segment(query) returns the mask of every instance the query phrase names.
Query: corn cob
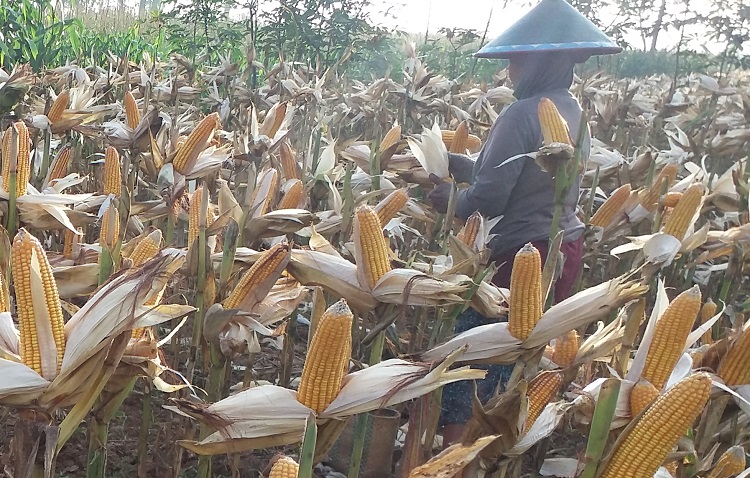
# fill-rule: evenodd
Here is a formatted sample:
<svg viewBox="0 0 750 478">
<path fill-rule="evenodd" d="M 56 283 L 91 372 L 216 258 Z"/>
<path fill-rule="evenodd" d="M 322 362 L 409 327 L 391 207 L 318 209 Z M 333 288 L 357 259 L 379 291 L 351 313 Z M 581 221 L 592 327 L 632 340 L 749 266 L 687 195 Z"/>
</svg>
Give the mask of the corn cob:
<svg viewBox="0 0 750 478">
<path fill-rule="evenodd" d="M 467 149 L 473 152 L 479 150 L 481 146 L 481 140 L 479 137 L 469 133 L 467 140 Z M 443 142 L 448 150 L 451 148 L 452 142 L 455 135 L 455 131 L 446 130 L 442 130 L 441 135 Z"/>
<path fill-rule="evenodd" d="M 279 103 L 275 111 L 275 114 L 273 119 L 273 123 L 270 128 L 268 132 L 268 138 L 274 138 L 276 134 L 280 128 L 285 118 L 287 109 L 287 102 Z M 268 118 L 263 121 L 265 122 Z"/>
<path fill-rule="evenodd" d="M 677 296 L 669 305 L 655 325 L 653 337 L 648 352 L 641 377 L 651 383 L 659 390 L 663 388 L 682 354 L 685 343 L 700 310 L 701 304 L 701 292 L 697 285 Z"/>
<path fill-rule="evenodd" d="M 286 140 L 281 143 L 279 151 L 280 161 L 282 173 L 285 179 L 289 180 L 292 179 L 301 179 L 300 177 L 299 166 L 296 160 L 295 155 L 288 141 Z"/>
<path fill-rule="evenodd" d="M 677 204 L 681 198 L 683 194 L 680 192 L 668 192 L 663 199 L 662 203 L 665 208 L 674 208 Z"/>
<path fill-rule="evenodd" d="M 9 288 L 5 278 L 2 273 L 0 276 L 0 312 L 10 312 L 10 297 Z"/>
<path fill-rule="evenodd" d="M 138 267 L 155 256 L 159 251 L 161 247 L 162 234 L 161 230 L 156 229 L 140 241 L 133 250 L 129 257 L 133 263 L 133 267 Z"/>
<path fill-rule="evenodd" d="M 641 198 L 640 202 L 643 207 L 650 211 L 654 211 L 661 195 L 662 185 L 665 180 L 669 186 L 675 180 L 678 172 L 678 167 L 674 164 L 670 163 L 665 165 L 654 180 L 652 185 L 646 191 Z"/>
<path fill-rule="evenodd" d="M 129 128 L 134 129 L 138 126 L 141 120 L 141 115 L 139 110 L 135 98 L 129 90 L 125 92 L 124 99 L 124 107 L 126 115 L 126 122 Z"/>
<path fill-rule="evenodd" d="M 273 200 L 276 195 L 278 188 L 278 172 L 274 169 L 268 169 L 259 175 L 256 183 L 256 187 L 252 194 L 251 201 L 253 208 L 253 217 L 261 216 L 269 212 Z"/>
<path fill-rule="evenodd" d="M 214 112 L 207 116 L 202 120 L 197 125 L 177 151 L 172 162 L 174 169 L 185 176 L 191 172 L 189 169 L 193 166 L 191 159 L 195 153 L 199 154 L 205 149 L 212 138 L 216 129 L 220 127 L 220 119 L 218 113 Z"/>
<path fill-rule="evenodd" d="M 525 340 L 529 335 L 542 315 L 542 271 L 541 256 L 539 251 L 529 242 L 516 254 L 511 272 L 510 293 L 510 305 L 508 331 L 517 339 Z"/>
<path fill-rule="evenodd" d="M 104 175 L 104 179 L 105 183 L 104 190 L 105 195 L 113 194 L 117 197 L 121 197 L 122 181 L 120 163 L 120 156 L 118 151 L 113 146 L 108 146 L 105 152 Z"/>
<path fill-rule="evenodd" d="M 271 468 L 268 478 L 297 478 L 299 470 L 299 466 L 292 458 L 284 456 L 276 461 Z"/>
<path fill-rule="evenodd" d="M 46 116 L 51 123 L 54 123 L 60 120 L 64 111 L 68 108 L 69 100 L 70 100 L 69 91 L 65 90 L 58 95 L 56 99 L 51 106 Z"/>
<path fill-rule="evenodd" d="M 579 337 L 576 330 L 572 330 L 567 333 L 557 338 L 552 357 L 553 362 L 562 368 L 570 366 L 575 360 L 579 347 Z"/>
<path fill-rule="evenodd" d="M 190 199 L 189 206 L 188 229 L 188 246 L 191 246 L 198 237 L 200 230 L 200 221 L 202 196 L 204 192 L 204 187 L 200 186 L 195 190 Z M 209 210 L 206 210 L 206 228 L 213 222 L 213 216 Z"/>
<path fill-rule="evenodd" d="M 380 151 L 384 151 L 387 150 L 397 143 L 400 139 L 402 130 L 400 126 L 394 126 L 389 130 L 383 138 L 380 144 Z"/>
<path fill-rule="evenodd" d="M 392 269 L 388 255 L 388 245 L 384 236 L 379 217 L 373 208 L 362 204 L 355 212 L 354 224 L 355 250 L 358 274 L 361 284 L 371 290 L 380 279 L 384 275 Z"/>
<path fill-rule="evenodd" d="M 216 283 L 214 275 L 212 272 L 209 272 L 207 276 L 204 291 L 204 306 L 209 307 L 215 303 L 217 295 Z"/>
<path fill-rule="evenodd" d="M 351 332 L 353 315 L 346 302 L 342 299 L 328 308 L 321 318 L 314 334 L 303 368 L 298 394 L 298 400 L 304 405 L 318 413 L 323 412 L 339 393 L 343 379 L 346 374 L 352 351 L 352 341 Z"/>
<path fill-rule="evenodd" d="M 527 394 L 529 406 L 525 429 L 528 431 L 537 419 L 543 410 L 552 399 L 558 392 L 563 380 L 563 375 L 559 372 L 549 371 L 545 371 L 540 373 L 531 380 L 528 385 Z"/>
<path fill-rule="evenodd" d="M 299 208 L 302 203 L 304 191 L 304 185 L 300 179 L 292 179 L 291 182 L 282 198 L 279 202 L 278 209 L 294 209 Z"/>
<path fill-rule="evenodd" d="M 716 463 L 708 477 L 709 478 L 731 478 L 739 474 L 745 470 L 746 461 L 744 448 L 739 445 L 734 445 L 725 452 L 724 452 Z"/>
<path fill-rule="evenodd" d="M 73 244 L 75 237 L 75 233 L 72 231 L 66 228 L 64 232 L 63 256 L 68 259 L 72 259 L 73 255 Z"/>
<path fill-rule="evenodd" d="M 659 390 L 646 380 L 640 380 L 632 388 L 629 399 L 631 417 L 635 417 L 639 414 L 659 396 Z"/>
<path fill-rule="evenodd" d="M 695 183 L 688 188 L 678 202 L 664 225 L 663 232 L 673 236 L 679 240 L 683 239 L 701 205 L 705 191 L 705 186 L 701 183 Z"/>
<path fill-rule="evenodd" d="M 693 423 L 708 401 L 712 381 L 708 374 L 698 372 L 682 380 L 664 394 L 658 397 L 616 449 L 604 468 L 600 478 L 639 478 L 652 477 L 679 439 Z"/>
<path fill-rule="evenodd" d="M 458 233 L 456 238 L 461 242 L 472 248 L 474 247 L 479 231 L 481 224 L 482 218 L 479 212 L 475 212 L 467 218 L 466 222 Z"/>
<path fill-rule="evenodd" d="M 9 191 L 10 187 L 10 175 L 15 168 L 16 173 L 16 198 L 25 195 L 30 177 L 30 142 L 28 129 L 24 123 L 20 121 L 10 126 L 6 132 L 3 141 L 3 147 L 2 186 L 3 190 Z"/>
<path fill-rule="evenodd" d="M 56 283 L 44 249 L 37 239 L 22 228 L 14 238 L 11 257 L 11 268 L 17 305 L 20 339 L 21 361 L 41 375 L 47 378 L 59 372 L 65 348 L 64 322 Z M 44 364 L 39 341 L 46 335 L 50 333 L 57 350 L 56 365 L 53 373 L 48 364 Z M 34 301 L 37 294 L 42 294 L 50 324 L 41 324 L 37 320 L 44 317 L 44 311 L 34 310 L 39 306 L 41 297 Z M 42 284 L 36 283 L 31 277 L 37 273 Z M 45 326 L 45 331 L 39 328 Z M 40 291 L 39 285 L 44 286 Z"/>
<path fill-rule="evenodd" d="M 733 342 L 729 349 L 720 361 L 717 373 L 727 386 L 737 386 L 750 384 L 750 327 L 745 327 L 745 330 Z"/>
<path fill-rule="evenodd" d="M 65 177 L 67 173 L 72 155 L 72 147 L 68 145 L 60 150 L 51 166 L 49 176 L 48 182 Z"/>
<path fill-rule="evenodd" d="M 538 115 L 542 132 L 544 145 L 549 145 L 553 143 L 564 143 L 569 145 L 573 145 L 568 127 L 566 122 L 559 112 L 554 102 L 547 98 L 542 98 L 538 106 Z"/>
<path fill-rule="evenodd" d="M 467 121 L 462 121 L 458 126 L 455 131 L 450 147 L 449 152 L 456 153 L 465 154 L 467 150 L 468 142 L 468 137 L 469 133 Z"/>
<path fill-rule="evenodd" d="M 385 227 L 391 219 L 395 217 L 398 212 L 405 206 L 409 198 L 408 195 L 404 189 L 398 189 L 390 194 L 376 205 L 374 209 L 380 219 L 381 228 Z"/>
<path fill-rule="evenodd" d="M 622 210 L 623 206 L 631 194 L 631 185 L 627 183 L 614 190 L 609 198 L 603 203 L 592 217 L 589 223 L 593 226 L 604 228 L 610 225 L 618 213 Z"/>
<path fill-rule="evenodd" d="M 245 273 L 239 282 L 224 302 L 223 307 L 226 309 L 237 309 L 247 296 L 252 293 L 255 287 L 268 278 L 284 259 L 289 249 L 288 243 L 279 243 L 274 246 L 263 253 L 249 269 Z"/>
<path fill-rule="evenodd" d="M 704 324 L 716 314 L 717 306 L 710 297 L 701 308 L 700 317 L 701 325 Z M 712 344 L 713 342 L 712 330 L 710 329 L 704 333 L 701 338 L 702 344 Z"/>
<path fill-rule="evenodd" d="M 677 475 L 679 465 L 678 461 L 674 461 L 664 465 L 665 469 L 669 472 L 671 476 L 676 477 Z"/>
<path fill-rule="evenodd" d="M 113 250 L 119 238 L 120 219 L 118 211 L 114 204 L 110 204 L 107 208 L 102 216 L 101 221 L 99 240 L 99 245 L 102 247 L 107 247 Z"/>
</svg>

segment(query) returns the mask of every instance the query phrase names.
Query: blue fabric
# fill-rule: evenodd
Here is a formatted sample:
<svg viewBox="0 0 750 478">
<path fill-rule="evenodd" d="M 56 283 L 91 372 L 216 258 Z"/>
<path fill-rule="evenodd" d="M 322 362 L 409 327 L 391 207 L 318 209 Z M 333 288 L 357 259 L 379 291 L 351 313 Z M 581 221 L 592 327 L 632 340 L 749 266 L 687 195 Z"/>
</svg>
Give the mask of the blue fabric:
<svg viewBox="0 0 750 478">
<path fill-rule="evenodd" d="M 472 365 L 472 368 L 486 370 L 488 371 L 485 379 L 474 381 L 464 380 L 448 384 L 443 387 L 440 423 L 441 427 L 448 424 L 465 424 L 472 415 L 472 404 L 475 382 L 477 389 L 477 396 L 483 404 L 493 396 L 499 383 L 502 388 L 509 381 L 514 365 Z M 458 334 L 479 326 L 496 322 L 496 319 L 489 319 L 483 316 L 470 307 L 459 317 L 453 331 Z"/>
</svg>

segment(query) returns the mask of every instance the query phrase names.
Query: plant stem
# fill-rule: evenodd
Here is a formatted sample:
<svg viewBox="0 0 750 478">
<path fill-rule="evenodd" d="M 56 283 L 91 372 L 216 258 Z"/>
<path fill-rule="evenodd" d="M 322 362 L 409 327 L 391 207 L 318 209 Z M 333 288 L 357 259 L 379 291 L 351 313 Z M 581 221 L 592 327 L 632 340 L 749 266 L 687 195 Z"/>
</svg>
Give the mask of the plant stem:
<svg viewBox="0 0 750 478">
<path fill-rule="evenodd" d="M 153 420 L 153 401 L 151 391 L 151 386 L 149 382 L 145 380 L 142 409 L 141 422 L 137 451 L 138 457 L 138 463 L 137 474 L 138 478 L 146 478 L 147 474 L 147 458 L 149 430 Z"/>
<path fill-rule="evenodd" d="M 607 440 L 611 424 L 617 404 L 620 387 L 620 380 L 616 379 L 608 379 L 602 384 L 593 417 L 586 450 L 585 459 L 586 464 L 580 478 L 595 478 Z"/>
</svg>

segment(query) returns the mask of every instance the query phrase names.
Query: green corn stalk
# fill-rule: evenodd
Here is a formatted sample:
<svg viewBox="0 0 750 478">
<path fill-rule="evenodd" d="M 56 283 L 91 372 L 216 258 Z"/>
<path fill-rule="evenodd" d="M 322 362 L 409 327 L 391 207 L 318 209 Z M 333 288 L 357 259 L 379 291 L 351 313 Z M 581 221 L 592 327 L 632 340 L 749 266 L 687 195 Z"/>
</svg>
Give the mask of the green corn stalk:
<svg viewBox="0 0 750 478">
<path fill-rule="evenodd" d="M 609 432 L 616 408 L 621 384 L 619 379 L 608 379 L 602 384 L 591 424 L 585 457 L 585 467 L 580 478 L 596 478 L 597 474 L 597 469 L 599 468 Z"/>
<path fill-rule="evenodd" d="M 304 436 L 300 452 L 299 468 L 297 478 L 314 478 L 313 470 L 318 428 L 316 422 L 315 415 L 311 412 L 307 420 L 305 428 Z"/>
</svg>

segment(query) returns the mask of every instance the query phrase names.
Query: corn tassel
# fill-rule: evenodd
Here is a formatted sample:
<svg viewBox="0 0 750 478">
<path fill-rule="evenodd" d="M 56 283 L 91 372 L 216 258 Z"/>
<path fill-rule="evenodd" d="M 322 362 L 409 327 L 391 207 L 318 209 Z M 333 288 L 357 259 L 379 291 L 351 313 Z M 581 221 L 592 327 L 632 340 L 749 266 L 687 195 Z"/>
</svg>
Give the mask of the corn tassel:
<svg viewBox="0 0 750 478">
<path fill-rule="evenodd" d="M 298 394 L 298 400 L 304 405 L 318 413 L 323 412 L 339 393 L 343 379 L 347 372 L 352 350 L 352 339 L 351 334 L 353 315 L 346 302 L 343 298 L 328 308 L 321 318 L 315 331 L 303 368 Z"/>
<path fill-rule="evenodd" d="M 383 138 L 380 144 L 380 150 L 385 151 L 389 149 L 393 146 L 400 141 L 401 137 L 402 130 L 400 126 L 394 126 L 389 130 Z"/>
<path fill-rule="evenodd" d="M 69 91 L 65 90 L 58 95 L 56 99 L 52 104 L 46 116 L 51 123 L 55 123 L 61 119 L 64 111 L 68 108 L 70 98 Z"/>
<path fill-rule="evenodd" d="M 385 227 L 391 219 L 393 219 L 396 215 L 406 204 L 409 198 L 408 195 L 404 189 L 398 189 L 390 194 L 376 205 L 374 209 L 380 219 L 381 228 Z"/>
<path fill-rule="evenodd" d="M 133 263 L 133 267 L 140 267 L 142 264 L 156 256 L 161 247 L 162 234 L 161 230 L 157 229 L 142 239 L 140 241 L 133 250 L 129 257 Z"/>
<path fill-rule="evenodd" d="M 289 249 L 289 245 L 285 243 L 279 243 L 274 246 L 263 253 L 249 269 L 245 273 L 239 282 L 224 302 L 223 307 L 226 309 L 237 309 L 247 296 L 253 293 L 255 287 L 268 278 L 284 259 Z"/>
<path fill-rule="evenodd" d="M 645 191 L 640 199 L 641 205 L 646 209 L 652 212 L 655 210 L 662 190 L 663 184 L 666 180 L 668 186 L 670 186 L 677 176 L 678 168 L 675 164 L 671 163 L 665 165 L 654 180 L 652 185 Z"/>
<path fill-rule="evenodd" d="M 720 378 L 729 386 L 738 386 L 750 384 L 750 327 L 745 327 L 745 330 L 734 340 L 726 354 L 721 359 L 717 372 Z"/>
<path fill-rule="evenodd" d="M 388 255 L 389 247 L 383 234 L 380 219 L 374 209 L 366 205 L 361 205 L 355 212 L 354 222 L 355 252 L 358 277 L 362 285 L 371 290 L 380 279 L 384 275 L 392 269 Z"/>
<path fill-rule="evenodd" d="M 635 417 L 641 413 L 645 409 L 659 396 L 659 390 L 646 380 L 641 380 L 633 386 L 630 394 L 629 401 L 631 417 Z"/>
<path fill-rule="evenodd" d="M 554 102 L 547 98 L 542 98 L 538 106 L 538 115 L 541 127 L 544 145 L 549 145 L 555 143 L 561 143 L 573 145 L 567 123 L 559 112 Z"/>
<path fill-rule="evenodd" d="M 141 115 L 139 110 L 135 98 L 129 90 L 125 92 L 124 99 L 124 106 L 126 117 L 126 122 L 129 128 L 134 129 L 138 126 L 141 120 Z"/>
<path fill-rule="evenodd" d="M 277 209 L 295 209 L 301 207 L 304 203 L 303 199 L 304 193 L 304 185 L 300 179 L 292 179 L 285 193 L 279 203 Z"/>
<path fill-rule="evenodd" d="M 716 463 L 708 477 L 709 478 L 731 478 L 741 473 L 745 470 L 746 461 L 744 448 L 739 445 L 734 445 L 725 452 L 724 452 Z"/>
<path fill-rule="evenodd" d="M 21 229 L 14 239 L 11 257 L 11 268 L 15 291 L 19 326 L 21 361 L 41 375 L 50 380 L 59 372 L 65 350 L 65 340 L 63 316 L 57 286 L 45 252 L 40 242 L 25 230 Z M 49 363 L 50 357 L 44 357 L 39 340 L 47 342 L 53 341 L 56 348 L 56 364 Z M 36 309 L 45 303 L 46 310 L 42 311 Z M 43 293 L 43 298 L 37 295 Z"/>
<path fill-rule="evenodd" d="M 291 147 L 288 141 L 283 141 L 280 146 L 279 152 L 281 168 L 284 178 L 288 180 L 295 179 L 301 179 L 298 162 L 297 164 L 294 152 Z"/>
<path fill-rule="evenodd" d="M 717 306 L 713 301 L 709 298 L 705 303 L 701 309 L 700 316 L 701 325 L 704 324 L 716 314 Z M 708 329 L 702 336 L 701 340 L 703 344 L 711 344 L 714 342 L 713 339 L 712 330 Z"/>
<path fill-rule="evenodd" d="M 118 198 L 121 196 L 122 188 L 122 179 L 119 153 L 113 146 L 108 146 L 105 152 L 104 175 L 104 194 L 109 195 L 111 194 Z"/>
<path fill-rule="evenodd" d="M 215 111 L 201 120 L 177 151 L 172 161 L 173 166 L 176 171 L 184 175 L 189 174 L 194 164 L 195 159 L 207 146 L 213 137 L 215 130 L 220 127 L 220 117 Z"/>
<path fill-rule="evenodd" d="M 579 347 L 579 337 L 576 330 L 572 330 L 567 333 L 557 338 L 552 356 L 552 361 L 560 367 L 563 368 L 567 367 L 574 363 Z"/>
<path fill-rule="evenodd" d="M 480 229 L 482 218 L 479 212 L 474 212 L 466 221 L 466 222 L 457 235 L 457 239 L 461 242 L 472 248 L 474 247 Z"/>
<path fill-rule="evenodd" d="M 539 251 L 529 242 L 516 254 L 511 272 L 510 293 L 510 305 L 508 330 L 516 339 L 525 340 L 529 335 L 542 315 L 542 271 L 541 256 Z"/>
<path fill-rule="evenodd" d="M 467 150 L 468 142 L 468 138 L 469 134 L 468 125 L 466 121 L 462 121 L 458 126 L 455 131 L 450 147 L 449 152 L 456 153 L 465 154 Z"/>
<path fill-rule="evenodd" d="M 529 409 L 526 420 L 525 430 L 529 430 L 547 405 L 557 394 L 563 381 L 563 375 L 559 372 L 549 371 L 545 371 L 540 373 L 531 380 L 528 385 L 527 394 Z"/>
<path fill-rule="evenodd" d="M 277 460 L 273 465 L 270 471 L 268 478 L 297 478 L 299 470 L 299 464 L 289 457 L 285 456 Z"/>
<path fill-rule="evenodd" d="M 66 176 L 68 171 L 69 166 L 72 155 L 72 147 L 68 145 L 62 148 L 58 153 L 50 169 L 48 183 Z"/>
<path fill-rule="evenodd" d="M 625 203 L 630 196 L 632 188 L 630 184 L 626 183 L 615 190 L 605 202 L 603 203 L 592 217 L 590 223 L 592 226 L 604 228 L 610 225 L 615 218 L 622 210 Z"/>
<path fill-rule="evenodd" d="M 701 304 L 701 292 L 697 285 L 677 296 L 669 305 L 655 325 L 653 337 L 646 358 L 641 377 L 651 383 L 659 390 L 663 388 L 682 354 L 685 343 L 700 310 Z"/>
<path fill-rule="evenodd" d="M 705 186 L 699 182 L 690 186 L 685 192 L 676 205 L 667 219 L 663 229 L 663 233 L 671 235 L 679 240 L 682 240 L 693 222 L 695 215 L 699 212 L 705 192 Z"/>
<path fill-rule="evenodd" d="M 683 379 L 654 402 L 616 449 L 604 468 L 600 478 L 639 478 L 652 477 L 669 453 L 702 411 L 708 400 L 711 387 L 711 379 L 708 374 L 698 373 Z"/>
<path fill-rule="evenodd" d="M 24 123 L 20 121 L 10 126 L 6 132 L 3 141 L 2 187 L 7 193 L 10 188 L 10 179 L 11 173 L 16 172 L 16 198 L 25 195 L 30 177 L 30 141 L 28 129 Z"/>
</svg>

